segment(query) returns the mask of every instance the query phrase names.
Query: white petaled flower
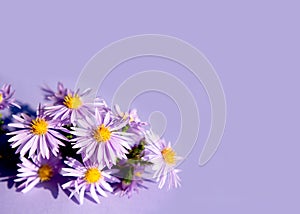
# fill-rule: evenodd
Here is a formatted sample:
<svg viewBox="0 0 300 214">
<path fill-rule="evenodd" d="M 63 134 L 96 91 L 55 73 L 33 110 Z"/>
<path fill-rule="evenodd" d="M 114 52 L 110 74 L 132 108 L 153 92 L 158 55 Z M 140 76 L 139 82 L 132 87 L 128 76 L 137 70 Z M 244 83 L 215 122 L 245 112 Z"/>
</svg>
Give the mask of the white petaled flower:
<svg viewBox="0 0 300 214">
<path fill-rule="evenodd" d="M 158 183 L 159 181 L 159 186 L 160 190 L 168 182 L 168 189 L 174 187 L 176 188 L 180 186 L 180 179 L 178 175 L 179 169 L 175 169 L 176 163 L 181 158 L 177 156 L 176 153 L 171 146 L 171 143 L 166 143 L 164 139 L 161 139 L 151 131 L 146 131 L 146 154 L 144 158 L 148 161 L 152 163 L 152 168 L 154 171 L 153 179 L 154 177 Z"/>
<path fill-rule="evenodd" d="M 116 164 L 117 159 L 127 159 L 126 155 L 131 148 L 133 141 L 131 137 L 133 135 L 130 133 L 122 132 L 122 128 L 127 124 L 127 121 L 119 120 L 111 116 L 111 112 L 103 112 L 96 108 L 94 116 L 90 118 L 88 117 L 84 120 L 78 120 L 78 127 L 72 127 L 73 131 L 70 133 L 76 136 L 73 140 L 73 148 L 78 148 L 78 153 L 83 155 L 84 161 L 90 159 L 97 160 L 97 162 L 105 164 L 109 168 Z"/>
<path fill-rule="evenodd" d="M 79 200 L 80 204 L 83 204 L 84 197 L 86 193 L 89 193 L 96 202 L 100 203 L 98 195 L 102 196 L 107 197 L 106 192 L 112 192 L 113 190 L 109 183 L 119 182 L 119 180 L 110 174 L 114 171 L 110 170 L 103 170 L 103 166 L 98 164 L 87 161 L 82 164 L 77 160 L 72 158 L 68 158 L 65 162 L 70 168 L 62 168 L 62 176 L 68 176 L 76 178 L 62 185 L 62 189 L 68 189 L 71 191 L 70 198 L 74 196 L 75 193 L 79 194 Z"/>
<path fill-rule="evenodd" d="M 33 119 L 33 118 L 23 113 L 19 116 L 13 115 L 13 118 L 18 122 L 8 124 L 8 126 L 18 128 L 18 130 L 7 133 L 7 135 L 15 135 L 8 140 L 8 142 L 11 142 L 11 147 L 14 148 L 18 147 L 15 153 L 19 153 L 22 158 L 29 150 L 29 158 L 35 154 L 41 154 L 42 157 L 49 159 L 51 153 L 55 156 L 57 156 L 59 151 L 59 146 L 64 146 L 61 140 L 69 140 L 57 131 L 60 130 L 65 130 L 61 127 L 57 127 L 57 122 L 52 120 L 48 120 L 43 114 L 40 108 L 37 112 L 37 117 Z"/>
<path fill-rule="evenodd" d="M 45 114 L 54 119 L 60 120 L 63 125 L 71 124 L 75 125 L 77 120 L 93 113 L 93 106 L 99 103 L 88 103 L 86 99 L 88 94 L 90 93 L 91 89 L 87 89 L 81 93 L 79 93 L 79 90 L 75 91 L 70 90 L 65 88 L 61 83 L 58 83 L 58 92 L 53 91 L 48 87 L 41 88 L 45 93 L 45 99 L 52 101 L 52 105 L 45 106 Z"/>
<path fill-rule="evenodd" d="M 49 159 L 43 159 L 41 156 L 37 155 L 39 156 L 34 155 L 32 158 L 33 163 L 29 160 L 23 157 L 21 157 L 21 162 L 23 163 L 18 164 L 19 170 L 18 168 L 17 178 L 13 181 L 18 182 L 22 182 L 18 187 L 18 189 L 22 191 L 20 192 L 26 193 L 29 191 L 38 184 L 44 182 L 50 181 L 55 175 L 59 173 L 60 167 L 60 160 L 56 157 L 52 157 Z"/>
</svg>

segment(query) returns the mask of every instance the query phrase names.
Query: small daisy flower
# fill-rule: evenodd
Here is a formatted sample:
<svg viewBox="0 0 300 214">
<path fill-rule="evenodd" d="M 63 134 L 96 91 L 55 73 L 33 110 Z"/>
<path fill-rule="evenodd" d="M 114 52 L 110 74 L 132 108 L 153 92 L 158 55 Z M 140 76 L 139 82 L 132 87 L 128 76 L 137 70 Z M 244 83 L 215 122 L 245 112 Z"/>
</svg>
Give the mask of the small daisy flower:
<svg viewBox="0 0 300 214">
<path fill-rule="evenodd" d="M 124 174 L 124 169 L 126 170 L 125 175 L 120 175 L 123 177 L 120 177 L 121 181 L 121 182 L 116 184 L 114 187 L 114 193 L 117 195 L 123 196 L 127 195 L 129 199 L 133 194 L 139 192 L 139 189 L 148 189 L 147 187 L 143 185 L 143 182 L 147 180 L 148 179 L 143 178 L 144 170 L 145 170 L 145 166 L 137 165 L 133 165 L 135 166 L 122 166 L 121 168 Z M 126 177 L 130 177 L 131 178 L 126 178 Z"/>
<path fill-rule="evenodd" d="M 158 187 L 161 189 L 168 181 L 168 189 L 171 189 L 172 186 L 176 188 L 180 186 L 180 179 L 177 174 L 181 171 L 175 168 L 176 162 L 180 159 L 175 152 L 171 146 L 170 142 L 167 144 L 165 140 L 161 139 L 151 131 L 146 131 L 146 138 L 147 146 L 146 144 L 147 155 L 145 155 L 146 160 L 153 164 L 151 168 L 155 171 L 153 178 L 156 178 L 156 181 L 160 183 Z"/>
<path fill-rule="evenodd" d="M 16 103 L 15 102 L 15 98 L 13 98 L 14 93 L 15 92 L 11 90 L 11 85 L 7 84 L 4 84 L 0 90 L 0 110 L 3 110 L 11 106 L 15 106 L 19 108 L 22 108 Z"/>
<path fill-rule="evenodd" d="M 78 154 L 84 154 L 84 161 L 91 158 L 97 160 L 97 162 L 105 164 L 109 168 L 116 164 L 117 159 L 127 159 L 126 155 L 131 148 L 132 140 L 131 138 L 132 134 L 124 132 L 123 133 L 121 129 L 127 124 L 127 121 L 117 120 L 113 117 L 112 117 L 110 112 L 102 112 L 98 109 L 95 109 L 95 114 L 92 118 L 86 117 L 86 119 L 78 121 L 78 127 L 72 127 L 73 131 L 70 133 L 76 136 L 73 140 L 73 148 L 78 148 Z"/>
<path fill-rule="evenodd" d="M 39 155 L 37 156 L 35 155 L 31 157 L 33 162 L 23 157 L 21 157 L 21 162 L 23 163 L 18 164 L 18 168 L 19 166 L 17 177 L 19 177 L 13 181 L 18 182 L 22 182 L 18 187 L 18 189 L 22 191 L 20 192 L 26 193 L 29 191 L 38 184 L 41 183 L 49 181 L 57 174 L 59 173 L 60 167 L 60 161 L 59 159 L 55 157 L 51 157 L 50 159 L 44 159 L 40 156 Z"/>
<path fill-rule="evenodd" d="M 57 127 L 57 122 L 52 120 L 48 120 L 39 108 L 37 112 L 37 117 L 33 119 L 33 118 L 23 113 L 19 116 L 13 114 L 13 118 L 18 122 L 7 124 L 11 127 L 18 128 L 18 130 L 7 133 L 7 135 L 15 135 L 8 140 L 8 142 L 11 142 L 11 147 L 14 148 L 18 147 L 16 153 L 20 153 L 21 158 L 29 151 L 29 158 L 35 154 L 41 154 L 42 157 L 48 159 L 50 158 L 50 153 L 57 157 L 59 150 L 59 146 L 65 146 L 60 140 L 69 140 L 57 131 L 59 130 L 65 130 L 61 127 Z"/>
<path fill-rule="evenodd" d="M 87 161 L 82 164 L 77 160 L 72 158 L 68 158 L 65 162 L 70 168 L 62 168 L 62 176 L 69 176 L 77 178 L 68 182 L 62 185 L 62 188 L 71 190 L 70 199 L 75 193 L 79 194 L 79 200 L 80 204 L 83 204 L 84 196 L 87 191 L 97 203 L 101 203 L 100 202 L 98 195 L 102 196 L 107 197 L 106 192 L 112 192 L 113 190 L 109 183 L 114 183 L 120 181 L 118 179 L 111 175 L 112 171 L 110 170 L 103 170 L 103 166 Z"/>
<path fill-rule="evenodd" d="M 76 120 L 77 120 L 93 113 L 92 108 L 93 104 L 89 104 L 85 101 L 85 97 L 90 93 L 91 89 L 86 90 L 79 94 L 79 89 L 75 92 L 68 89 L 65 89 L 61 83 L 58 83 L 58 91 L 56 92 L 52 91 L 49 87 L 45 87 L 41 89 L 45 92 L 45 99 L 53 101 L 52 105 L 45 106 L 45 114 L 51 117 L 51 118 L 60 120 L 65 125 L 70 124 L 76 124 Z"/>
<path fill-rule="evenodd" d="M 115 104 L 114 108 L 114 112 L 117 118 L 121 119 L 122 120 L 128 120 L 128 124 L 126 127 L 126 132 L 132 133 L 136 135 L 133 137 L 135 141 L 136 142 L 140 142 L 144 137 L 145 126 L 149 125 L 148 124 L 147 122 L 142 122 L 138 116 L 137 111 L 136 109 L 132 109 L 127 112 L 122 112 L 119 106 Z"/>
<path fill-rule="evenodd" d="M 62 83 L 58 82 L 57 87 L 57 91 L 53 91 L 49 86 L 45 85 L 45 86 L 41 88 L 44 93 L 44 99 L 48 101 L 51 101 L 53 104 L 54 105 L 60 104 L 68 94 L 68 90 L 64 87 Z"/>
<path fill-rule="evenodd" d="M 136 109 L 132 109 L 127 112 L 122 112 L 119 106 L 117 105 L 115 105 L 114 108 L 116 116 L 122 119 L 127 119 L 128 117 L 128 123 L 130 126 L 135 128 L 139 130 L 144 130 L 143 127 L 147 125 L 149 125 L 145 122 L 142 122 L 138 116 L 137 111 Z"/>
</svg>

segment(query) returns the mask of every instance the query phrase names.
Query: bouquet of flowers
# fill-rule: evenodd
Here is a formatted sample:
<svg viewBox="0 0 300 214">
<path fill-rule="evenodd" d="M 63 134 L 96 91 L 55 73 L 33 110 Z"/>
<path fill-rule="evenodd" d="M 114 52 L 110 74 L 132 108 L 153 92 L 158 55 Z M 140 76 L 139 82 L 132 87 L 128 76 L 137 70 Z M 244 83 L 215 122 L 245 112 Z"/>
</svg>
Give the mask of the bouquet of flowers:
<svg viewBox="0 0 300 214">
<path fill-rule="evenodd" d="M 25 193 L 38 185 L 42 185 L 54 180 L 64 191 L 68 191 L 70 198 L 74 197 L 78 198 L 79 204 L 83 203 L 85 197 L 91 197 L 95 202 L 100 203 L 99 196 L 107 197 L 108 193 L 131 197 L 134 192 L 138 192 L 142 188 L 147 188 L 146 182 L 157 182 L 160 189 L 167 185 L 167 189 L 180 186 L 179 170 L 175 168 L 179 159 L 171 145 L 151 131 L 148 124 L 140 120 L 135 109 L 123 113 L 119 107 L 109 108 L 103 99 L 95 98 L 91 103 L 87 97 L 91 90 L 79 91 L 73 91 L 64 87 L 62 83 L 58 83 L 57 90 L 53 90 L 47 86 L 41 88 L 44 95 L 45 103 L 38 105 L 36 112 L 32 111 L 29 107 L 17 102 L 14 98 L 14 92 L 7 83 L 0 90 L 0 108 L 2 112 L 0 120 L 0 176 L 13 181 L 18 191 Z"/>
</svg>

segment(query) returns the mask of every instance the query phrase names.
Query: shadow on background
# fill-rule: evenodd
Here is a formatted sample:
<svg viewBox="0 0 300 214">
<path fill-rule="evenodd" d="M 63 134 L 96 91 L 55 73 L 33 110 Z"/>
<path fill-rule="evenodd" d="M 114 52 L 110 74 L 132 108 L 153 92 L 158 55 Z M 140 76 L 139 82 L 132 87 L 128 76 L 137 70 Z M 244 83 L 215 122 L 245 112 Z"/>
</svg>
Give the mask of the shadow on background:
<svg viewBox="0 0 300 214">
<path fill-rule="evenodd" d="M 6 135 L 6 134 L 9 130 L 7 124 L 12 123 L 12 117 L 10 116 L 14 114 L 25 113 L 29 115 L 35 115 L 35 112 L 27 105 L 22 105 L 20 109 L 16 107 L 13 107 L 9 109 L 9 113 L 8 114 L 9 116 L 4 117 L 3 118 L 1 114 L 0 127 L 0 182 L 7 182 L 7 186 L 8 188 L 12 188 L 15 184 L 13 180 L 15 179 L 17 172 L 17 164 L 20 163 L 19 155 L 15 154 L 16 150 L 11 148 L 9 142 L 8 144 L 8 139 L 11 137 Z"/>
<path fill-rule="evenodd" d="M 16 178 L 18 166 L 16 165 L 21 162 L 19 156 L 19 154 L 15 154 L 16 149 L 11 148 L 10 144 L 8 141 L 11 136 L 7 136 L 6 133 L 13 130 L 9 129 L 7 125 L 12 122 L 12 117 L 10 116 L 14 114 L 17 115 L 21 113 L 24 113 L 28 115 L 36 116 L 36 112 L 27 105 L 21 105 L 21 109 L 14 107 L 9 109 L 9 117 L 5 117 L 1 118 L 0 123 L 0 182 L 7 182 L 7 187 L 10 189 L 15 186 L 16 188 L 22 183 L 15 183 L 14 180 Z M 58 198 L 59 187 L 61 183 L 65 179 L 59 174 L 53 177 L 50 181 L 44 182 L 39 183 L 35 188 L 42 188 L 50 191 L 53 198 Z M 20 192 L 18 189 L 15 191 Z"/>
</svg>

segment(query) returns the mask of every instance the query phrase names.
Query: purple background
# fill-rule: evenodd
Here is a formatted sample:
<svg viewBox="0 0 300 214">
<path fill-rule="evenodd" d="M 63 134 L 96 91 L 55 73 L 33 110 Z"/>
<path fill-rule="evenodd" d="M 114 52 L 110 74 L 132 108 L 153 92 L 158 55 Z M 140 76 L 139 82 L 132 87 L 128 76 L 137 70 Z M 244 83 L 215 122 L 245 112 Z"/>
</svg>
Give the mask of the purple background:
<svg viewBox="0 0 300 214">
<path fill-rule="evenodd" d="M 190 155 L 181 166 L 182 188 L 170 191 L 159 191 L 153 186 L 130 199 L 116 197 L 102 198 L 102 205 L 97 205 L 86 200 L 82 207 L 68 200 L 67 196 L 60 191 L 58 199 L 54 199 L 49 191 L 36 188 L 26 195 L 8 189 L 6 183 L 0 183 L 0 201 L 1 213 L 99 213 L 257 213 L 300 213 L 300 185 L 299 109 L 299 53 L 300 47 L 299 36 L 299 6 L 296 1 L 247 1 L 230 0 L 192 1 L 188 3 L 174 3 L 174 1 L 129 1 L 116 4 L 93 1 L 78 3 L 69 0 L 43 3 L 39 1 L 0 2 L 0 83 L 8 82 L 13 84 L 18 99 L 29 102 L 34 106 L 42 99 L 37 88 L 44 82 L 54 87 L 58 80 L 65 82 L 65 86 L 73 87 L 81 70 L 87 61 L 103 47 L 116 40 L 137 34 L 152 33 L 171 35 L 185 40 L 203 52 L 214 66 L 222 82 L 226 95 L 228 109 L 226 130 L 220 147 L 213 159 L 204 167 L 198 167 L 198 158 L 207 135 L 209 124 L 209 103 L 201 85 L 183 68 L 169 61 L 149 57 L 137 59 L 121 66 L 114 70 L 103 85 L 101 94 L 109 101 L 118 84 L 135 72 L 151 69 L 160 69 L 170 72 L 179 77 L 188 85 L 198 102 L 202 125 L 199 139 L 196 146 Z M 138 108 L 142 118 L 146 119 L 151 111 L 159 110 L 165 113 L 169 122 L 165 138 L 175 141 L 179 130 L 179 124 L 171 121 L 178 121 L 178 110 L 173 102 L 165 96 L 148 93 L 137 98 L 133 105 Z"/>
</svg>

